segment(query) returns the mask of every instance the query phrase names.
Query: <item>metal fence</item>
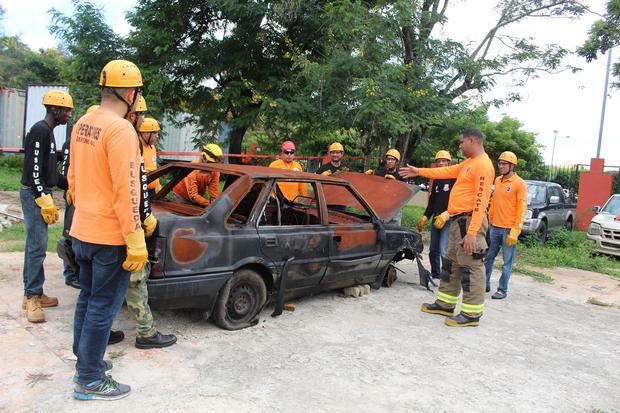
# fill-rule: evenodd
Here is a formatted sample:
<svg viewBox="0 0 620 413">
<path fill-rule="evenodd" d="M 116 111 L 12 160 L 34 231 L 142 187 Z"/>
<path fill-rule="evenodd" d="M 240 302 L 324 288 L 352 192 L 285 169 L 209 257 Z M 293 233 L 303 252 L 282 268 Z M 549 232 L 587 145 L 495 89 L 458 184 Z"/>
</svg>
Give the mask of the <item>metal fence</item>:
<svg viewBox="0 0 620 413">
<path fill-rule="evenodd" d="M 24 118 L 25 108 L 25 91 L 11 88 L 4 88 L 0 87 L 0 147 L 21 148 L 23 141 Z"/>
</svg>

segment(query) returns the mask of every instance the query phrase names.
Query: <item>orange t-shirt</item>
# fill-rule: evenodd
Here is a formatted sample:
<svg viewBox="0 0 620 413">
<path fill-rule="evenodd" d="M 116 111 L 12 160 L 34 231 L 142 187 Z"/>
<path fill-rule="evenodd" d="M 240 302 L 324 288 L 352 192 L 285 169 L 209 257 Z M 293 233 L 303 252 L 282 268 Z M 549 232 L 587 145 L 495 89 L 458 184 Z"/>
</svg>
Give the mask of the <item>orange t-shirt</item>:
<svg viewBox="0 0 620 413">
<path fill-rule="evenodd" d="M 125 239 L 130 233 L 142 230 L 140 219 L 141 186 L 140 181 L 140 156 L 138 138 L 131 123 L 112 112 L 101 109 L 81 117 L 73 128 L 71 136 L 70 164 L 68 174 L 69 189 L 73 196 L 75 211 L 70 231 L 70 235 L 84 242 L 107 245 L 125 245 Z"/>
<path fill-rule="evenodd" d="M 495 174 L 493 165 L 487 154 L 484 153 L 473 158 L 469 158 L 458 164 L 450 166 L 437 168 L 419 168 L 419 175 L 429 178 L 438 179 L 457 178 L 449 197 L 448 207 L 447 211 L 451 215 L 462 213 L 472 213 L 472 217 L 468 230 L 468 234 L 472 235 L 476 235 L 484 218 L 489 201 L 491 188 Z"/>
<path fill-rule="evenodd" d="M 210 205 L 219 195 L 219 188 L 220 172 L 209 172 L 198 170 L 194 170 L 189 174 L 180 182 L 174 187 L 173 192 L 187 200 L 205 207 Z M 208 188 L 209 195 L 210 199 L 206 199 L 203 195 Z"/>
<path fill-rule="evenodd" d="M 290 201 L 294 201 L 298 195 L 305 196 L 307 195 L 306 183 L 288 182 L 279 182 L 278 186 L 284 197 Z M 302 167 L 298 162 L 294 161 L 287 163 L 279 159 L 272 162 L 269 166 L 270 168 L 285 169 L 293 171 L 297 171 L 302 172 Z"/>
<path fill-rule="evenodd" d="M 496 178 L 494 186 L 494 190 L 490 205 L 489 218 L 491 224 L 496 227 L 505 228 L 513 228 L 521 230 L 527 211 L 527 186 L 524 180 L 515 173 L 509 178 L 504 180 L 502 176 Z"/>
<path fill-rule="evenodd" d="M 143 144 L 143 155 L 145 168 L 147 173 L 157 169 L 157 150 L 155 145 L 149 145 Z M 161 188 L 160 184 L 159 179 L 149 182 L 148 189 L 159 191 L 158 190 Z"/>
</svg>

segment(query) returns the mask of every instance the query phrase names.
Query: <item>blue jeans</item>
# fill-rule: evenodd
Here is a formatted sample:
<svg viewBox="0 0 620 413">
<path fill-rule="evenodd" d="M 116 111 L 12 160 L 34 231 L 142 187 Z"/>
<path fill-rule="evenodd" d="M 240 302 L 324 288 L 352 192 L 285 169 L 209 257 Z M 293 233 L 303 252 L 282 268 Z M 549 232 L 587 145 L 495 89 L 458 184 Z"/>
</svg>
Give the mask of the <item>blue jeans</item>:
<svg viewBox="0 0 620 413">
<path fill-rule="evenodd" d="M 107 345 L 112 324 L 122 305 L 128 286 L 130 274 L 122 268 L 122 264 L 126 257 L 126 251 L 125 246 L 115 246 L 101 245 L 84 242 L 74 238 L 72 246 L 80 269 L 80 281 L 81 289 L 77 300 L 74 318 L 74 334 L 73 351 L 77 358 L 76 368 L 78 373 L 78 380 L 80 384 L 88 384 L 105 378 L 105 368 L 103 360 Z"/>
<path fill-rule="evenodd" d="M 487 288 L 490 288 L 490 280 L 493 268 L 494 261 L 501 247 L 503 259 L 504 263 L 502 267 L 502 274 L 499 281 L 498 289 L 507 294 L 508 288 L 508 283 L 511 275 L 516 249 L 516 245 L 512 246 L 506 246 L 505 244 L 506 238 L 510 231 L 510 228 L 500 228 L 491 225 L 489 228 L 489 233 L 490 237 L 489 246 L 485 261 L 486 273 L 486 284 Z"/>
<path fill-rule="evenodd" d="M 27 297 L 38 296 L 43 295 L 43 286 L 45 279 L 43 264 L 45 258 L 48 238 L 48 226 L 43 219 L 40 212 L 40 208 L 35 204 L 35 195 L 32 189 L 22 187 L 20 190 L 20 199 L 25 222 L 26 234 L 23 275 L 24 293 Z"/>
<path fill-rule="evenodd" d="M 431 268 L 431 273 L 433 278 L 439 278 L 441 273 L 441 257 L 445 257 L 448 245 L 451 221 L 447 221 L 443 228 L 439 230 L 434 227 L 434 225 L 431 225 L 431 233 L 429 253 L 429 257 Z"/>
</svg>

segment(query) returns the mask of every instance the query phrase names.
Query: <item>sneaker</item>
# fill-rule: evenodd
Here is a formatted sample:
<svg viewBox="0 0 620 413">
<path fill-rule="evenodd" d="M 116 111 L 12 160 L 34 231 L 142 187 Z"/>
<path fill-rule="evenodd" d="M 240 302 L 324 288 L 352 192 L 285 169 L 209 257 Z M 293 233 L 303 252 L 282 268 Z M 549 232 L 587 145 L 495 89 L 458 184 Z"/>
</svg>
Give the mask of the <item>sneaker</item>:
<svg viewBox="0 0 620 413">
<path fill-rule="evenodd" d="M 421 311 L 426 313 L 442 315 L 447 316 L 452 316 L 454 312 L 454 308 L 450 309 L 442 307 L 439 305 L 435 303 L 423 303 L 421 306 Z"/>
<path fill-rule="evenodd" d="M 77 280 L 77 277 L 70 277 L 65 280 L 65 284 L 68 286 L 78 289 L 82 289 L 81 288 L 78 278 Z"/>
<path fill-rule="evenodd" d="M 497 290 L 492 296 L 491 298 L 494 299 L 504 299 L 508 296 L 507 295 L 504 291 L 500 290 Z"/>
<path fill-rule="evenodd" d="M 111 360 L 104 360 L 106 359 L 103 360 L 105 368 L 105 373 L 107 377 L 110 373 L 113 367 L 113 364 Z M 73 381 L 74 383 L 78 384 L 78 382 L 79 376 L 77 372 L 74 374 Z"/>
<path fill-rule="evenodd" d="M 170 346 L 176 343 L 177 339 L 175 335 L 171 334 L 167 335 L 161 334 L 158 330 L 156 334 L 150 337 L 136 337 L 136 341 L 135 346 L 139 349 L 143 349 L 162 348 Z"/>
<path fill-rule="evenodd" d="M 112 330 L 110 333 L 109 339 L 108 341 L 108 345 L 116 344 L 122 341 L 124 341 L 123 340 L 125 336 L 123 331 L 116 331 Z"/>
<path fill-rule="evenodd" d="M 459 315 L 445 318 L 445 325 L 452 327 L 461 327 L 474 326 L 478 326 L 480 317 L 473 318 L 466 316 L 461 313 L 457 314 Z"/>
<path fill-rule="evenodd" d="M 50 297 L 44 294 L 43 293 L 40 297 L 40 303 L 42 308 L 54 307 L 58 306 L 58 299 L 55 297 Z M 22 310 L 26 310 L 26 306 L 27 298 L 28 297 L 24 296 L 22 302 Z"/>
<path fill-rule="evenodd" d="M 128 396 L 131 390 L 130 386 L 116 382 L 111 376 L 106 376 L 105 379 L 96 381 L 87 385 L 83 385 L 77 384 L 74 390 L 73 397 L 78 400 L 117 400 L 122 398 Z"/>
</svg>

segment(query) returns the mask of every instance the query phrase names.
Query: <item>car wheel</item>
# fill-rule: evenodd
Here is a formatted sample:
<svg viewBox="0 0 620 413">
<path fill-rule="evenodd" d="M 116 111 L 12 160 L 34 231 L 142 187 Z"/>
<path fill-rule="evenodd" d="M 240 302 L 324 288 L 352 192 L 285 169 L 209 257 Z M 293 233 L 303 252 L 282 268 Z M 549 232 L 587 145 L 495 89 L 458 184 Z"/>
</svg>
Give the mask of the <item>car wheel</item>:
<svg viewBox="0 0 620 413">
<path fill-rule="evenodd" d="M 537 232 L 538 236 L 538 241 L 540 245 L 544 245 L 547 239 L 548 232 L 547 231 L 547 226 L 545 221 L 542 221 L 540 226 Z"/>
<path fill-rule="evenodd" d="M 572 231 L 573 229 L 573 222 L 572 218 L 569 218 L 565 223 L 565 229 L 569 231 Z"/>
<path fill-rule="evenodd" d="M 258 273 L 252 270 L 246 269 L 242 269 L 235 273 L 226 283 L 220 291 L 214 310 L 214 321 L 219 327 L 229 330 L 236 330 L 248 327 L 255 324 L 259 313 L 265 304 L 267 293 L 265 283 Z"/>
</svg>

